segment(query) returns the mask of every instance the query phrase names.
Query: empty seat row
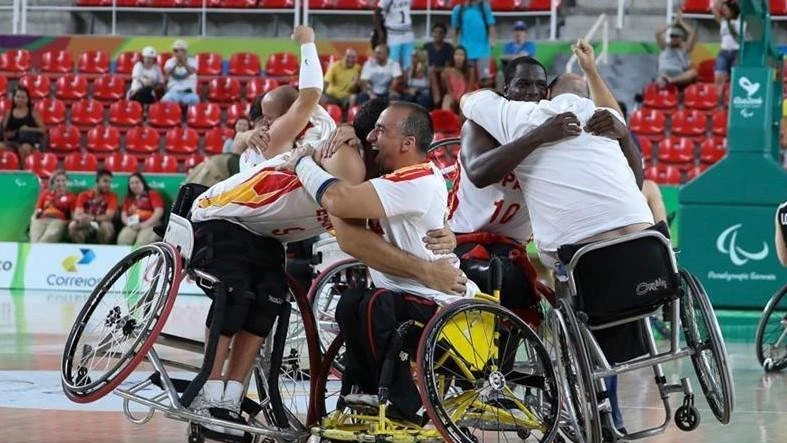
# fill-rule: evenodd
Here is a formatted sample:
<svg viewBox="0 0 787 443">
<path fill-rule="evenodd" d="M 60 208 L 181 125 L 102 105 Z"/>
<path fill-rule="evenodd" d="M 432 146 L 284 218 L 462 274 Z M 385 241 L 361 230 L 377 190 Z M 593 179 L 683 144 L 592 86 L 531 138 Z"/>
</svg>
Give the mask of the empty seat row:
<svg viewBox="0 0 787 443">
<path fill-rule="evenodd" d="M 294 0 L 205 0 L 205 6 L 212 8 L 253 8 L 290 9 L 294 8 Z M 116 0 L 117 6 L 128 7 L 195 8 L 203 7 L 203 0 Z M 309 9 L 369 10 L 376 7 L 378 1 L 370 0 L 309 0 Z M 491 0 L 491 6 L 494 11 L 514 11 L 518 10 L 541 11 L 550 11 L 550 0 L 533 0 L 526 2 L 514 0 Z M 412 10 L 426 10 L 429 3 L 431 1 L 431 9 L 447 10 L 458 4 L 462 4 L 460 0 L 412 0 Z M 105 7 L 112 6 L 112 0 L 77 0 L 76 5 L 85 7 L 94 6 Z"/>
<path fill-rule="evenodd" d="M 653 139 L 661 139 L 667 134 L 668 124 L 668 117 L 662 110 L 642 108 L 632 113 L 629 124 L 632 131 L 641 136 Z M 685 109 L 674 112 L 669 119 L 671 123 L 671 133 L 677 135 L 700 138 L 705 136 L 708 132 L 708 116 L 699 110 Z M 725 136 L 727 132 L 728 118 L 727 110 L 723 109 L 714 112 L 710 117 L 710 134 L 717 136 Z"/>
<path fill-rule="evenodd" d="M 669 112 L 677 108 L 681 103 L 687 108 L 705 111 L 712 111 L 721 107 L 719 103 L 727 103 L 729 100 L 729 85 L 727 84 L 724 89 L 724 99 L 720 102 L 719 92 L 715 84 L 709 83 L 697 83 L 687 86 L 684 90 L 682 96 L 682 101 L 677 87 L 670 85 L 664 87 L 660 87 L 654 83 L 645 86 L 643 97 L 643 103 L 645 107 L 658 109 L 662 109 Z"/>
<path fill-rule="evenodd" d="M 148 173 L 180 173 L 179 160 L 177 156 L 165 154 L 155 154 L 145 157 L 142 163 L 142 171 Z M 41 177 L 47 177 L 58 168 L 58 158 L 50 153 L 34 153 L 26 158 L 23 167 Z M 68 154 L 63 160 L 62 168 L 70 172 L 95 172 L 99 166 L 99 159 L 93 154 L 88 152 Z M 121 153 L 115 153 L 104 158 L 104 167 L 114 172 L 121 172 L 130 173 L 139 171 L 140 161 L 134 156 Z M 9 171 L 20 169 L 19 159 L 13 151 L 0 151 L 0 170 Z M 183 169 L 186 171 L 204 160 L 204 157 L 198 154 L 183 158 Z"/>
<path fill-rule="evenodd" d="M 649 163 L 656 159 L 660 162 L 680 165 L 685 169 L 691 167 L 696 158 L 695 152 L 696 148 L 695 140 L 683 137 L 668 137 L 656 144 L 647 139 L 640 139 L 640 148 L 644 159 Z M 706 164 L 712 164 L 717 162 L 727 154 L 727 143 L 726 138 L 714 137 L 709 137 L 702 140 L 700 144 L 699 157 L 700 162 Z M 658 150 L 654 154 L 654 147 Z"/>
</svg>

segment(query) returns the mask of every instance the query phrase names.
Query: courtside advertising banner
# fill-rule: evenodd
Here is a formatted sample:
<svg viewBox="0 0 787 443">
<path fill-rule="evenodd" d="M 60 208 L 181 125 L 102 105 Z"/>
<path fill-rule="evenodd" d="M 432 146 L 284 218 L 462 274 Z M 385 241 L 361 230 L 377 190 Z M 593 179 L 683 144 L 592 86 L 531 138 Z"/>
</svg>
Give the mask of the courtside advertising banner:
<svg viewBox="0 0 787 443">
<path fill-rule="evenodd" d="M 52 290 L 88 291 L 96 287 L 110 269 L 130 252 L 132 248 L 123 246 L 64 244 L 30 244 L 26 260 L 26 265 L 24 277 L 24 285 L 25 289 Z M 114 285 L 123 285 L 125 276 L 121 276 L 119 281 Z"/>
<path fill-rule="evenodd" d="M 18 254 L 19 248 L 17 243 L 3 242 L 0 245 L 0 288 L 7 288 L 11 287 L 11 284 L 18 265 Z"/>
</svg>

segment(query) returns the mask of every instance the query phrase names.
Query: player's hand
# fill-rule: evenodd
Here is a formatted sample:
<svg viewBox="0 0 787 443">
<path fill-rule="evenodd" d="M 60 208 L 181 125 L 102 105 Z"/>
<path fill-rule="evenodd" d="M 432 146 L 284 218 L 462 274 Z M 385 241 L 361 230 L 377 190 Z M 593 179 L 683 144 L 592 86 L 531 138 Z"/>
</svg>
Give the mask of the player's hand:
<svg viewBox="0 0 787 443">
<path fill-rule="evenodd" d="M 452 231 L 446 227 L 442 227 L 444 228 L 431 230 L 427 232 L 427 236 L 423 238 L 426 248 L 436 254 L 441 255 L 452 253 L 456 246 L 456 238 Z"/>
<path fill-rule="evenodd" d="M 307 156 L 311 156 L 314 154 L 314 150 L 310 144 L 305 143 L 300 146 L 287 153 L 287 156 L 285 162 L 278 166 L 276 169 L 282 171 L 294 171 L 300 159 Z"/>
<path fill-rule="evenodd" d="M 576 44 L 572 45 L 572 51 L 576 56 L 582 70 L 586 73 L 596 70 L 595 56 L 593 48 L 582 39 L 578 39 Z"/>
<path fill-rule="evenodd" d="M 268 132 L 269 127 L 266 124 L 261 126 L 241 133 L 236 136 L 236 143 L 240 143 L 241 150 L 234 150 L 235 153 L 240 155 L 247 149 L 253 149 L 257 151 L 261 154 L 264 154 L 270 147 L 270 136 Z"/>
<path fill-rule="evenodd" d="M 330 158 L 342 145 L 346 144 L 357 149 L 361 146 L 361 142 L 357 137 L 353 126 L 348 124 L 343 124 L 332 131 L 332 133 L 326 141 L 322 143 L 320 150 L 320 159 L 323 160 Z"/>
<path fill-rule="evenodd" d="M 566 112 L 552 117 L 547 120 L 535 129 L 540 138 L 541 144 L 554 143 L 570 137 L 577 137 L 581 132 L 581 125 L 576 115 L 570 112 Z"/>
<path fill-rule="evenodd" d="M 600 109 L 595 111 L 595 112 L 585 125 L 584 130 L 594 135 L 605 137 L 615 140 L 619 140 L 627 136 L 629 132 L 628 128 L 625 123 L 624 123 L 607 110 L 603 109 Z"/>
<path fill-rule="evenodd" d="M 295 27 L 291 38 L 300 44 L 313 43 L 315 40 L 315 35 L 313 30 L 310 26 L 300 25 Z"/>
<path fill-rule="evenodd" d="M 443 258 L 425 265 L 424 276 L 421 283 L 432 289 L 449 294 L 465 295 L 467 278 L 462 271 L 453 265 L 458 262 L 458 258 L 454 257 L 447 258 Z"/>
</svg>

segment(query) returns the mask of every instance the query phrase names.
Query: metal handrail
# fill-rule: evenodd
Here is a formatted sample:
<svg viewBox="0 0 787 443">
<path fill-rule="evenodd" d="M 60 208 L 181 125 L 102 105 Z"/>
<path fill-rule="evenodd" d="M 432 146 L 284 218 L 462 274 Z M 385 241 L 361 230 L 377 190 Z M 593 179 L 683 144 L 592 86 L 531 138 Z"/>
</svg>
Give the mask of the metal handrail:
<svg viewBox="0 0 787 443">
<path fill-rule="evenodd" d="M 596 55 L 596 64 L 604 63 L 608 63 L 609 31 L 609 19 L 606 13 L 602 13 L 583 38 L 586 42 L 590 42 L 595 36 L 600 27 L 602 31 L 601 41 L 602 45 L 602 50 Z M 572 72 L 575 63 L 577 58 L 575 54 L 572 54 L 565 66 L 565 72 Z"/>
</svg>

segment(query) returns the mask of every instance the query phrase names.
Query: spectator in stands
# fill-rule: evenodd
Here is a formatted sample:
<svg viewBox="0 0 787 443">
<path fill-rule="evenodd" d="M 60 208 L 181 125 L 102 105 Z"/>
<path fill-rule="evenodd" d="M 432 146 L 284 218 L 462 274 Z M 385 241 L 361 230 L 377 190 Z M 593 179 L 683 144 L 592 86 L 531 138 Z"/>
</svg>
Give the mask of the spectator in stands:
<svg viewBox="0 0 787 443">
<path fill-rule="evenodd" d="M 113 221 L 117 208 L 117 195 L 111 191 L 113 175 L 108 169 L 98 169 L 96 176 L 96 188 L 81 192 L 77 197 L 72 220 L 69 225 L 69 235 L 74 243 L 84 243 L 94 240 L 102 244 L 110 244 L 115 234 Z"/>
<path fill-rule="evenodd" d="M 407 71 L 410 66 L 413 52 L 415 48 L 415 37 L 412 29 L 411 10 L 411 4 L 412 0 L 379 0 L 378 6 L 382 11 L 387 38 L 386 42 L 390 51 L 390 56 L 392 60 L 400 64 L 402 70 Z"/>
<path fill-rule="evenodd" d="M 140 246 L 157 241 L 158 237 L 154 231 L 161 221 L 164 209 L 163 199 L 157 191 L 151 189 L 141 173 L 133 173 L 128 180 L 128 192 L 124 200 L 121 212 L 121 220 L 124 226 L 118 234 L 117 243 L 121 245 L 129 245 Z"/>
<path fill-rule="evenodd" d="M 390 59 L 387 45 L 382 44 L 375 47 L 373 57 L 366 61 L 362 69 L 360 78 L 363 91 L 358 94 L 356 103 L 361 104 L 370 99 L 377 98 L 393 98 L 397 95 L 396 88 L 401 81 L 402 75 L 400 64 Z"/>
<path fill-rule="evenodd" d="M 407 73 L 407 84 L 402 99 L 410 102 L 417 103 L 427 109 L 431 109 L 433 105 L 432 98 L 430 94 L 430 81 L 428 73 L 427 56 L 425 50 L 416 50 L 412 56 L 413 60 L 410 68 Z"/>
<path fill-rule="evenodd" d="M 330 65 L 324 77 L 325 83 L 325 91 L 323 96 L 324 102 L 338 105 L 344 109 L 353 106 L 355 99 L 354 94 L 358 92 L 360 85 L 361 66 L 357 62 L 358 57 L 356 49 L 348 48 L 345 53 L 344 59 L 335 62 Z"/>
<path fill-rule="evenodd" d="M 35 110 L 27 89 L 21 86 L 17 87 L 13 95 L 12 107 L 8 114 L 2 119 L 2 126 L 4 138 L 7 146 L 16 150 L 23 165 L 27 156 L 33 153 L 42 141 L 46 128 L 40 116 Z"/>
<path fill-rule="evenodd" d="M 149 104 L 157 101 L 156 90 L 163 86 L 163 74 L 156 60 L 157 54 L 156 50 L 150 46 L 145 46 L 142 51 L 142 60 L 137 62 L 134 66 L 132 72 L 132 82 L 129 90 L 127 94 L 127 99 L 137 101 L 143 104 Z"/>
<path fill-rule="evenodd" d="M 468 60 L 467 52 L 464 47 L 458 46 L 453 52 L 451 61 L 446 69 L 442 72 L 442 80 L 446 90 L 442 103 L 442 108 L 459 113 L 459 99 L 466 93 L 476 89 L 476 71 L 474 67 Z"/>
<path fill-rule="evenodd" d="M 502 59 L 504 63 L 521 56 L 526 56 L 535 57 L 536 48 L 533 42 L 528 40 L 528 28 L 526 23 L 520 20 L 515 22 L 513 27 L 514 35 L 514 39 L 506 43 L 504 47 Z"/>
<path fill-rule="evenodd" d="M 432 41 L 425 44 L 423 48 L 427 53 L 430 81 L 433 101 L 436 106 L 441 106 L 444 87 L 441 76 L 443 69 L 447 66 L 451 59 L 454 49 L 453 45 L 445 41 L 447 33 L 447 28 L 445 24 L 437 22 L 432 28 Z"/>
<path fill-rule="evenodd" d="M 662 87 L 668 84 L 674 84 L 678 86 L 684 86 L 695 81 L 698 74 L 696 69 L 691 66 L 690 55 L 696 42 L 696 30 L 683 20 L 679 12 L 676 19 L 671 25 L 665 25 L 656 32 L 656 40 L 661 50 L 658 66 L 659 76 L 656 82 Z"/>
<path fill-rule="evenodd" d="M 475 67 L 483 84 L 487 84 L 493 78 L 490 69 L 491 49 L 496 39 L 495 20 L 490 4 L 487 0 L 466 0 L 453 8 L 451 18 L 451 26 L 454 30 L 455 36 L 454 41 L 465 48 L 468 61 Z"/>
<path fill-rule="evenodd" d="M 164 66 L 164 73 L 167 77 L 167 93 L 162 97 L 162 101 L 169 102 L 176 102 L 182 105 L 193 105 L 199 103 L 199 97 L 196 92 L 197 90 L 197 64 L 194 58 L 188 57 L 187 50 L 187 43 L 183 40 L 176 40 L 173 45 L 173 57 L 168 60 Z"/>
<path fill-rule="evenodd" d="M 67 190 L 67 174 L 62 170 L 56 172 L 50 177 L 48 187 L 43 189 L 40 194 L 30 223 L 30 243 L 56 243 L 62 240 L 67 229 L 76 200 L 76 196 Z"/>
<path fill-rule="evenodd" d="M 721 98 L 724 84 L 729 80 L 731 72 L 731 68 L 735 65 L 739 48 L 739 36 L 742 31 L 742 22 L 740 19 L 740 8 L 735 0 L 715 0 L 712 6 L 712 11 L 716 20 L 720 25 L 720 31 L 721 41 L 720 50 L 717 56 L 715 66 L 715 81 Z"/>
<path fill-rule="evenodd" d="M 249 118 L 242 116 L 235 121 L 234 128 L 234 134 L 244 133 L 251 129 L 251 124 Z M 233 148 L 235 139 L 234 135 L 226 140 L 225 141 L 222 152 L 225 153 L 229 153 L 233 152 Z"/>
</svg>

